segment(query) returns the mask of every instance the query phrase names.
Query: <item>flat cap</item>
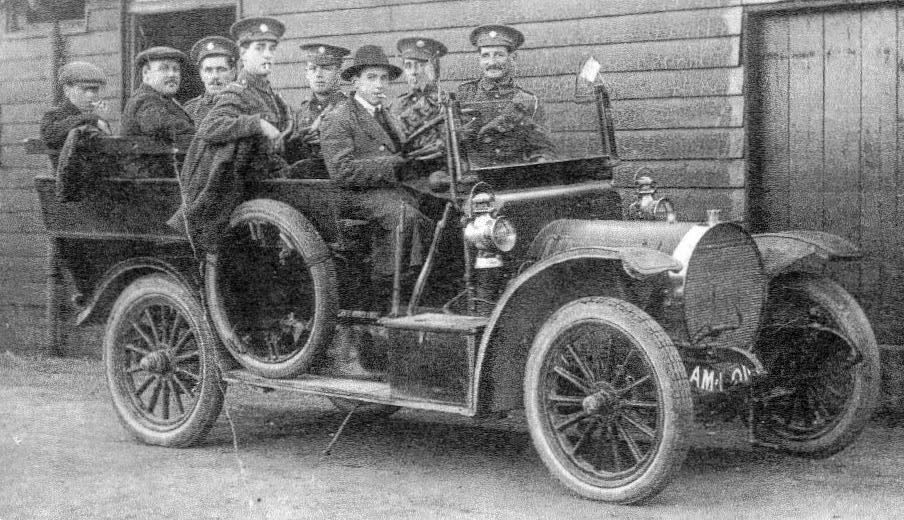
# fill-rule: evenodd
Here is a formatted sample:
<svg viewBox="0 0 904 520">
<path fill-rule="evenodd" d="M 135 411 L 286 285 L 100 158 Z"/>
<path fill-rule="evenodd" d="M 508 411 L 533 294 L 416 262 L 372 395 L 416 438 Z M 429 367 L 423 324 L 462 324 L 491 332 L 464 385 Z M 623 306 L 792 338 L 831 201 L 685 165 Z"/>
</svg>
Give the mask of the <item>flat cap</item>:
<svg viewBox="0 0 904 520">
<path fill-rule="evenodd" d="M 177 61 L 184 65 L 188 62 L 188 57 L 181 51 L 174 48 L 163 46 L 152 47 L 140 52 L 135 59 L 135 68 L 139 69 L 150 61 L 169 59 Z"/>
<path fill-rule="evenodd" d="M 383 67 L 388 71 L 390 80 L 394 80 L 401 75 L 402 69 L 390 63 L 386 55 L 381 47 L 374 45 L 363 45 L 356 50 L 352 58 L 352 64 L 341 72 L 340 77 L 344 80 L 349 81 L 363 69 L 367 67 Z"/>
<path fill-rule="evenodd" d="M 304 55 L 304 60 L 315 65 L 328 66 L 342 65 L 343 59 L 346 55 L 350 54 L 350 50 L 342 47 L 320 43 L 301 44 L 300 47 Z"/>
<path fill-rule="evenodd" d="M 65 85 L 77 84 L 81 83 L 85 84 L 106 85 L 106 77 L 103 71 L 98 67 L 88 62 L 76 61 L 66 64 L 60 68 L 58 78 L 60 84 Z"/>
<path fill-rule="evenodd" d="M 486 46 L 503 46 L 508 47 L 510 51 L 514 51 L 524 43 L 524 37 L 522 33 L 516 29 L 503 25 L 484 25 L 478 27 L 471 32 L 470 39 L 471 44 L 479 48 Z"/>
<path fill-rule="evenodd" d="M 397 47 L 403 59 L 412 59 L 426 61 L 438 58 L 444 56 L 448 51 L 445 45 L 438 41 L 433 39 L 422 37 L 409 37 L 400 39 L 397 43 Z"/>
<path fill-rule="evenodd" d="M 194 63 L 199 64 L 205 58 L 212 56 L 225 56 L 234 60 L 238 58 L 238 49 L 235 43 L 231 40 L 227 38 L 219 36 L 210 36 L 201 39 L 192 46 L 190 53 L 191 58 Z"/>
<path fill-rule="evenodd" d="M 235 41 L 240 45 L 247 42 L 258 41 L 269 41 L 278 42 L 285 32 L 285 28 L 284 24 L 275 18 L 267 17 L 249 17 L 237 21 L 231 26 L 230 31 Z"/>
</svg>

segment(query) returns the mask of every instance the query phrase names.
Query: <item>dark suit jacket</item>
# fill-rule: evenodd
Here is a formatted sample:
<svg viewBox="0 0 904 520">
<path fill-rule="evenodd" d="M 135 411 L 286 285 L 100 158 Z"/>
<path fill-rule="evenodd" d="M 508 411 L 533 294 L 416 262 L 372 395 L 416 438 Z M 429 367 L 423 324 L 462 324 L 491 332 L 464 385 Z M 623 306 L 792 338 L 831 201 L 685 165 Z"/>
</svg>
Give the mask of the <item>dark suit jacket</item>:
<svg viewBox="0 0 904 520">
<path fill-rule="evenodd" d="M 338 104 L 335 108 L 324 115 L 321 126 L 321 149 L 330 177 L 341 186 L 351 188 L 386 187 L 398 185 L 398 173 L 406 161 L 397 154 L 397 150 L 390 137 L 364 107 L 357 102 L 352 93 L 348 99 Z M 401 127 L 389 113 L 386 114 L 394 126 L 397 135 L 403 135 Z"/>
<path fill-rule="evenodd" d="M 180 137 L 189 136 L 195 132 L 195 126 L 189 114 L 171 97 L 163 96 L 146 84 L 142 84 L 127 102 L 122 115 L 122 127 L 121 136 L 145 136 L 157 138 L 172 143 Z"/>
<path fill-rule="evenodd" d="M 98 115 L 91 113 L 83 113 L 77 107 L 65 99 L 62 104 L 52 107 L 44 114 L 40 129 L 42 140 L 50 151 L 49 156 L 55 169 L 57 165 L 60 150 L 65 142 L 69 132 L 76 127 L 88 124 L 96 125 L 99 119 Z"/>
</svg>

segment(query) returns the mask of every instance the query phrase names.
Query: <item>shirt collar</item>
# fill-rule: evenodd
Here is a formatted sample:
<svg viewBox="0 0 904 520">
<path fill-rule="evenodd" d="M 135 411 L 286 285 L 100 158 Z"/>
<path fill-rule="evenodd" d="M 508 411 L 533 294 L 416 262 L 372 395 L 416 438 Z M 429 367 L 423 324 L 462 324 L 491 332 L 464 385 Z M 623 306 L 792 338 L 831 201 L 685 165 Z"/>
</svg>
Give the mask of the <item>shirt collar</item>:
<svg viewBox="0 0 904 520">
<path fill-rule="evenodd" d="M 245 86 L 264 90 L 268 90 L 270 86 L 268 76 L 262 75 L 250 74 L 243 70 L 240 74 L 238 79 L 240 84 Z"/>
<path fill-rule="evenodd" d="M 481 89 L 488 91 L 495 89 L 500 89 L 511 88 L 514 82 L 512 76 L 508 74 L 496 80 L 485 77 L 483 77 L 479 80 L 478 84 Z"/>
<path fill-rule="evenodd" d="M 355 101 L 359 103 L 371 116 L 374 116 L 375 111 L 377 108 L 377 106 L 370 103 L 363 98 L 356 92 L 354 96 Z"/>
</svg>

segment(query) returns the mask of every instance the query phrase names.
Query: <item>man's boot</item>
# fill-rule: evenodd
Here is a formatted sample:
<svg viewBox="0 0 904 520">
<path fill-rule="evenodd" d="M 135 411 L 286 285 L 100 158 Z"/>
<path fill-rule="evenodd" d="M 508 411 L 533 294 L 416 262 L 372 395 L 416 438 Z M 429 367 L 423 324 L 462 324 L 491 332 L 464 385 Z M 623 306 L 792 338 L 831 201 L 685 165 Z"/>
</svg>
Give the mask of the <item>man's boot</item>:
<svg viewBox="0 0 904 520">
<path fill-rule="evenodd" d="M 358 351 L 359 347 L 366 348 L 370 345 L 364 345 L 365 342 L 372 342 L 370 335 L 346 325 L 339 325 L 336 330 L 333 340 L 326 352 L 329 363 L 323 373 L 327 375 L 359 379 L 382 379 L 382 374 L 368 370 L 361 365 L 360 358 Z"/>
</svg>

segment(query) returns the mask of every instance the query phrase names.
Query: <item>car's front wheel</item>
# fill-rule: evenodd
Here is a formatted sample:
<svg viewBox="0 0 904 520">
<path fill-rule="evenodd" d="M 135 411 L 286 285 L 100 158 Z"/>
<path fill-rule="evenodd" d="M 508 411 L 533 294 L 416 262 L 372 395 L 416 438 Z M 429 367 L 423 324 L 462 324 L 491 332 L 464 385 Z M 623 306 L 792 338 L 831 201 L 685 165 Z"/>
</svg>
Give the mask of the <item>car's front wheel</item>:
<svg viewBox="0 0 904 520">
<path fill-rule="evenodd" d="M 615 298 L 590 297 L 576 300 L 561 307 L 543 324 L 533 343 L 527 362 L 524 383 L 525 413 L 533 443 L 546 466 L 567 487 L 584 497 L 615 503 L 634 503 L 653 496 L 663 489 L 680 467 L 687 453 L 687 435 L 693 411 L 690 387 L 677 350 L 664 330 L 648 315 L 632 304 Z"/>
</svg>

